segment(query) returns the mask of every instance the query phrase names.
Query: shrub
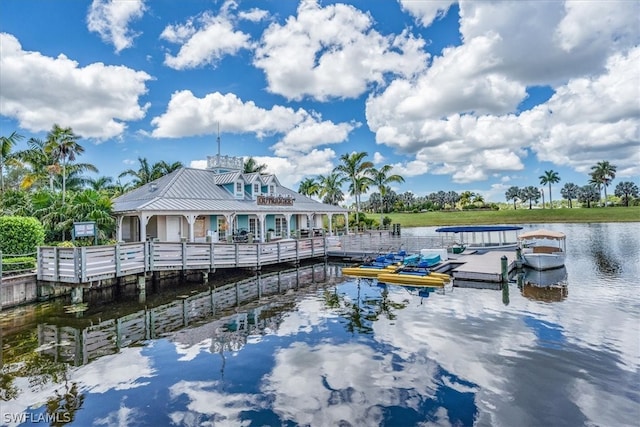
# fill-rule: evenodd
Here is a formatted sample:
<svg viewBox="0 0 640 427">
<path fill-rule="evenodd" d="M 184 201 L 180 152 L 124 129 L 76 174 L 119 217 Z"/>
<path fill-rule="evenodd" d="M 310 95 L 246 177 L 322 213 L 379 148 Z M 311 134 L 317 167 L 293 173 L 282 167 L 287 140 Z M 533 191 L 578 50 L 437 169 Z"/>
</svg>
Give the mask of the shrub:
<svg viewBox="0 0 640 427">
<path fill-rule="evenodd" d="M 71 248 L 75 247 L 74 243 L 70 241 L 64 241 L 57 244 L 58 247 Z"/>
<path fill-rule="evenodd" d="M 44 244 L 45 231 L 43 226 L 37 218 L 30 217 L 5 216 L 0 218 L 0 250 L 5 254 L 21 255 L 34 253 L 38 247 Z"/>
<path fill-rule="evenodd" d="M 2 263 L 2 272 L 11 272 L 27 270 L 34 270 L 36 267 L 36 257 L 24 257 L 4 258 L 3 256 Z"/>
</svg>

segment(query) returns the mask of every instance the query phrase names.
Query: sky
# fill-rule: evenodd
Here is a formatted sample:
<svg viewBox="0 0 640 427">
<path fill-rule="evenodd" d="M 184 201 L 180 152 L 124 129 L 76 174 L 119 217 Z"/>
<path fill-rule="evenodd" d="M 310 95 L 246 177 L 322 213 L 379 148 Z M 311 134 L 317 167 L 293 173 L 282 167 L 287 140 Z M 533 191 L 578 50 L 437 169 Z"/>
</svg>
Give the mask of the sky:
<svg viewBox="0 0 640 427">
<path fill-rule="evenodd" d="M 591 167 L 603 159 L 618 167 L 615 183 L 625 181 L 640 183 L 640 0 L 530 1 L 358 0 L 340 2 L 313 0 L 206 0 L 0 0 L 0 135 L 8 136 L 15 131 L 26 138 L 14 149 L 26 149 L 26 139 L 44 138 L 54 124 L 73 128 L 86 152 L 76 160 L 97 165 L 100 176 L 116 177 L 126 169 L 139 169 L 139 158 L 201 168 L 218 152 L 218 131 L 221 155 L 253 157 L 288 187 L 296 190 L 302 179 L 330 173 L 343 154 L 365 151 L 376 167 L 389 164 L 406 182 L 391 186 L 398 193 L 409 191 L 420 197 L 436 191 L 474 191 L 489 201 L 504 201 L 508 187 L 542 186 L 539 178 L 546 170 L 556 171 L 562 180 L 551 188 L 556 201 L 564 183 L 587 184 Z"/>
</svg>

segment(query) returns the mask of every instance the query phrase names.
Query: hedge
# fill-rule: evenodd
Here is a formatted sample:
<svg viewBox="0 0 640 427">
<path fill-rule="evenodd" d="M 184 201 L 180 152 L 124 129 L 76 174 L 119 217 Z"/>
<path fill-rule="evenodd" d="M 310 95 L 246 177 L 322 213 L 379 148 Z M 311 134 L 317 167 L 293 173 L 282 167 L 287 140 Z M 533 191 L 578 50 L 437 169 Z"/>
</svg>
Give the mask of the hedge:
<svg viewBox="0 0 640 427">
<path fill-rule="evenodd" d="M 12 258 L 2 258 L 2 272 L 4 273 L 17 271 L 32 270 L 36 268 L 36 257 L 16 257 Z"/>
<path fill-rule="evenodd" d="M 0 250 L 3 254 L 10 255 L 25 255 L 35 253 L 38 246 L 44 245 L 45 229 L 37 218 L 31 217 L 4 216 L 0 218 Z"/>
</svg>

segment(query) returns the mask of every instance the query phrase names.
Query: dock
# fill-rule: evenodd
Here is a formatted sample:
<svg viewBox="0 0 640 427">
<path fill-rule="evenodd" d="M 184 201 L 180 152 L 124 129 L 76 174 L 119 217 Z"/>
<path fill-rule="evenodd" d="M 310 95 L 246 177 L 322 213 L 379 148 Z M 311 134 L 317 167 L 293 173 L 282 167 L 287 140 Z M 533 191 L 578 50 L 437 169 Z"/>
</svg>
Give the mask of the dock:
<svg viewBox="0 0 640 427">
<path fill-rule="evenodd" d="M 446 261 L 452 266 L 449 273 L 455 279 L 470 281 L 475 281 L 497 283 L 503 282 L 502 271 L 502 257 L 506 257 L 507 261 L 507 272 L 510 273 L 516 266 L 516 251 L 509 251 L 490 250 L 486 251 L 478 251 L 467 254 L 461 254 L 457 258 Z"/>
<path fill-rule="evenodd" d="M 395 251 L 401 248 L 410 253 L 416 253 L 423 249 L 443 250 L 451 241 L 440 236 L 404 237 L 403 238 L 392 236 L 387 233 L 370 233 L 365 235 L 346 236 L 328 239 L 327 256 L 335 258 L 340 258 L 346 262 L 361 262 L 368 258 L 373 258 L 377 255 Z M 447 254 L 449 258 L 435 267 L 434 271 L 448 274 L 461 283 L 473 282 L 499 285 L 505 281 L 503 275 L 502 258 L 506 256 L 507 266 L 507 273 L 511 273 L 516 267 L 516 249 L 487 249 L 485 250 L 468 250 L 460 254 Z"/>
</svg>

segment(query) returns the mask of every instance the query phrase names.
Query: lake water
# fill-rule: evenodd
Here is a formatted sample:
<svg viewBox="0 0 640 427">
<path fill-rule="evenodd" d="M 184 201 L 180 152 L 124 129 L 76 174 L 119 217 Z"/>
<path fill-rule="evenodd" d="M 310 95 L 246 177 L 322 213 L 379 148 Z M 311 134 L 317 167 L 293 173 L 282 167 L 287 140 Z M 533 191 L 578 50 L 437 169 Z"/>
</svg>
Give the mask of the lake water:
<svg viewBox="0 0 640 427">
<path fill-rule="evenodd" d="M 637 426 L 640 422 L 640 223 L 625 224 L 550 224 L 543 227 L 567 233 L 567 268 L 552 272 L 553 277 L 519 277 L 502 290 L 453 287 L 424 292 L 340 276 L 340 266 L 324 263 L 264 277 L 263 282 L 277 280 L 282 292 L 220 314 L 203 315 L 197 304 L 206 299 L 206 288 L 190 285 L 149 291 L 145 298 L 126 292 L 112 296 L 115 301 L 105 304 L 91 302 L 84 313 L 67 313 L 65 300 L 2 311 L 2 375 L 0 379 L 0 425 L 40 425 L 54 421 L 80 426 L 377 426 Z M 529 280 L 560 280 L 562 285 L 546 288 L 525 284 Z M 154 318 L 146 308 L 160 306 L 168 316 Z M 433 228 L 402 230 L 404 234 L 433 234 Z M 140 313 L 145 328 L 137 330 L 133 318 Z M 176 317 L 189 326 L 170 323 Z"/>
</svg>

